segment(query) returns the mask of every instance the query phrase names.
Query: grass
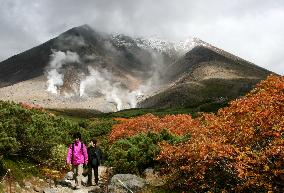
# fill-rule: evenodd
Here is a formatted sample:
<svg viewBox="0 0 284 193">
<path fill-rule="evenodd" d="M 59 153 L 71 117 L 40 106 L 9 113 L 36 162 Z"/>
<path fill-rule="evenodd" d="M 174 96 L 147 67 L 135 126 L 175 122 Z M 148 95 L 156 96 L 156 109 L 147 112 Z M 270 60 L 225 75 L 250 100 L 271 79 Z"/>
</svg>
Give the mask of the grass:
<svg viewBox="0 0 284 193">
<path fill-rule="evenodd" d="M 149 113 L 153 114 L 157 116 L 164 116 L 170 114 L 189 114 L 193 113 L 192 109 L 174 108 L 161 109 L 143 108 L 132 108 L 134 109 L 129 109 L 123 110 L 116 112 L 107 113 L 96 115 L 99 117 L 109 117 L 113 118 L 118 117 L 126 118 L 140 116 Z"/>
<path fill-rule="evenodd" d="M 67 118 L 74 121 L 79 121 L 87 119 L 94 117 L 95 117 L 99 114 L 101 114 L 101 112 L 96 110 L 90 109 L 69 109 L 65 108 L 67 109 L 45 109 L 49 112 L 58 116 L 64 116 L 62 117 Z"/>
<path fill-rule="evenodd" d="M 46 187 L 46 183 L 44 180 L 40 181 L 39 179 L 43 179 L 47 177 L 47 176 L 43 174 L 43 172 L 39 166 L 26 158 L 23 158 L 15 156 L 10 156 L 3 159 L 0 158 L 0 180 L 2 180 L 0 183 L 0 193 L 9 191 L 9 187 L 11 184 L 11 192 L 22 192 L 23 188 L 24 186 L 25 188 L 25 183 L 28 182 L 37 187 Z M 7 172 L 9 168 L 10 172 Z M 9 177 L 10 179 L 10 184 L 9 181 Z"/>
<path fill-rule="evenodd" d="M 95 118 L 99 119 L 97 120 L 102 120 L 102 122 L 105 122 L 105 119 L 109 119 L 121 117 L 122 118 L 126 118 L 135 117 L 150 113 L 157 116 L 173 115 L 178 114 L 191 114 L 194 118 L 199 111 L 206 112 L 217 112 L 218 109 L 222 107 L 227 106 L 227 100 L 225 100 L 225 101 L 221 103 L 217 103 L 213 101 L 209 101 L 198 106 L 189 108 L 162 108 L 158 109 L 152 108 L 137 108 L 127 109 L 115 112 L 103 113 L 98 113 L 98 112 L 94 110 L 83 109 L 77 110 L 79 109 L 48 109 L 48 111 L 58 116 L 62 116 L 76 122 L 78 122 L 86 120 L 91 120 Z"/>
<path fill-rule="evenodd" d="M 1 164 L 5 173 L 6 173 L 8 169 L 11 171 L 6 174 L 12 176 L 13 180 L 18 182 L 21 184 L 24 179 L 31 176 L 41 176 L 41 174 L 38 168 L 35 164 L 24 158 L 14 157 L 8 157 L 1 160 Z"/>
<path fill-rule="evenodd" d="M 68 119 L 73 121 L 78 122 L 86 120 L 91 120 L 95 118 L 100 119 L 104 122 L 106 118 L 107 119 L 117 118 L 118 117 L 127 118 L 139 116 L 149 113 L 151 113 L 157 116 L 164 116 L 170 114 L 192 114 L 194 113 L 194 109 L 186 108 L 168 108 L 164 109 L 140 108 L 134 108 L 130 109 L 127 109 L 115 112 L 103 113 L 98 113 L 94 110 L 83 109 L 77 110 L 79 109 L 47 109 L 47 111 L 54 114 L 58 116 L 61 116 Z"/>
</svg>

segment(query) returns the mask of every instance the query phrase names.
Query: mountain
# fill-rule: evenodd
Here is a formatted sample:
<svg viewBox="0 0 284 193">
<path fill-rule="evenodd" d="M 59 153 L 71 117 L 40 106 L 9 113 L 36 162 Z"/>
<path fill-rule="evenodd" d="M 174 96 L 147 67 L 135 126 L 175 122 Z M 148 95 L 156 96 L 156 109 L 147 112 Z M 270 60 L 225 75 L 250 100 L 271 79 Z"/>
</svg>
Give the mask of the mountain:
<svg viewBox="0 0 284 193">
<path fill-rule="evenodd" d="M 166 58 L 163 63 L 168 64 L 174 61 L 178 56 L 178 52 L 182 49 L 186 49 L 185 45 L 173 45 L 168 42 L 157 41 L 156 39 L 133 38 L 119 34 L 111 35 L 97 32 L 87 25 L 77 27 L 73 28 L 63 33 L 57 37 L 29 50 L 14 56 L 0 63 L 0 87 L 11 85 L 16 83 L 43 75 L 45 72 L 51 59 L 52 51 L 73 52 L 77 53 L 80 58 L 80 64 L 69 64 L 67 68 L 71 66 L 75 66 L 77 70 L 83 71 L 87 71 L 87 66 L 92 65 L 97 67 L 106 68 L 119 77 L 124 77 L 125 73 L 138 78 L 143 79 L 147 78 L 148 74 L 152 67 L 151 65 L 154 61 L 153 54 L 157 55 L 161 54 Z"/>
<path fill-rule="evenodd" d="M 259 81 L 265 79 L 271 72 L 236 56 L 202 41 L 198 40 L 198 45 L 196 46 L 177 61 L 168 66 L 165 76 L 171 85 L 160 92 L 146 99 L 139 104 L 140 107 L 172 108 L 181 107 L 194 108 L 198 107 L 201 110 L 215 110 L 214 108 L 226 105 L 226 103 L 233 99 L 237 98 L 251 90 Z"/>
<path fill-rule="evenodd" d="M 255 84 L 266 77 L 270 72 L 264 69 L 211 45 L 196 38 L 177 42 L 154 38 L 131 37 L 121 34 L 108 34 L 94 30 L 88 24 L 73 28 L 38 46 L 0 62 L 0 99 L 20 101 L 37 104 L 49 108 L 72 108 L 95 109 L 102 111 L 113 111 L 137 106 L 144 107 L 166 108 L 171 107 L 196 107 L 209 103 L 215 103 L 227 101 L 232 98 L 236 98 L 250 90 Z"/>
</svg>

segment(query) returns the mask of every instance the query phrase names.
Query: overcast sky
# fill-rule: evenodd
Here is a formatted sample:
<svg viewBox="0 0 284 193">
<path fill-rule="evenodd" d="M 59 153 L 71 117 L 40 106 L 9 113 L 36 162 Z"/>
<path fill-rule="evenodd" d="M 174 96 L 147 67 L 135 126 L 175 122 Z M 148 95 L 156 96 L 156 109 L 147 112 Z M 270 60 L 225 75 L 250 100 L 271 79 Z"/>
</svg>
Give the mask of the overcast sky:
<svg viewBox="0 0 284 193">
<path fill-rule="evenodd" d="M 164 38 L 182 40 L 188 37 L 197 37 L 207 42 L 241 57 L 267 69 L 283 75 L 284 73 L 284 0 L 139 0 L 32 0 L 0 0 L 0 61 L 44 42 L 75 26 L 87 24 L 100 31 L 124 33 L 137 36 L 159 36 Z"/>
</svg>

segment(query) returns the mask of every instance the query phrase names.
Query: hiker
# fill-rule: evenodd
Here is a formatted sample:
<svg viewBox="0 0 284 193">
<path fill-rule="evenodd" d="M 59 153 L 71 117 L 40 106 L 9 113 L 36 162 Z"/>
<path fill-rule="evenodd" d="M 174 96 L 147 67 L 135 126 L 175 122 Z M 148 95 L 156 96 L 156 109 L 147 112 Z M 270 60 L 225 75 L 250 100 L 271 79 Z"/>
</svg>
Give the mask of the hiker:
<svg viewBox="0 0 284 193">
<path fill-rule="evenodd" d="M 88 180 L 87 184 L 88 186 L 92 186 L 92 170 L 94 170 L 94 174 L 95 180 L 96 185 L 98 185 L 98 179 L 99 181 L 98 174 L 98 167 L 101 163 L 102 159 L 102 152 L 100 148 L 99 148 L 97 144 L 97 140 L 96 139 L 92 139 L 94 140 L 91 140 L 88 148 L 88 169 Z"/>
<path fill-rule="evenodd" d="M 78 189 L 81 188 L 81 184 L 83 169 L 83 165 L 88 163 L 88 156 L 86 147 L 84 143 L 82 142 L 81 141 L 81 136 L 80 132 L 77 132 L 73 134 L 74 139 L 74 143 L 70 144 L 67 155 L 67 164 L 71 164 L 72 165 L 73 177 L 75 180 L 76 187 L 74 188 Z"/>
</svg>

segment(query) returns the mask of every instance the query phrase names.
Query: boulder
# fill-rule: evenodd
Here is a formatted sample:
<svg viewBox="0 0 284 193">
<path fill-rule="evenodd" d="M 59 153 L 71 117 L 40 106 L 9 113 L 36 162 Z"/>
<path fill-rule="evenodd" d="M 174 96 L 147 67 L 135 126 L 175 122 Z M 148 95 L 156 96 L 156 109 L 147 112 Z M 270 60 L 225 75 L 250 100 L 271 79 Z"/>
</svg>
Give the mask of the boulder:
<svg viewBox="0 0 284 193">
<path fill-rule="evenodd" d="M 110 192 L 117 192 L 115 193 L 121 192 L 121 189 L 124 192 L 134 192 L 141 191 L 144 187 L 145 189 L 146 184 L 145 180 L 135 175 L 131 174 L 117 174 L 112 177 L 110 187 L 109 185 Z"/>
</svg>

